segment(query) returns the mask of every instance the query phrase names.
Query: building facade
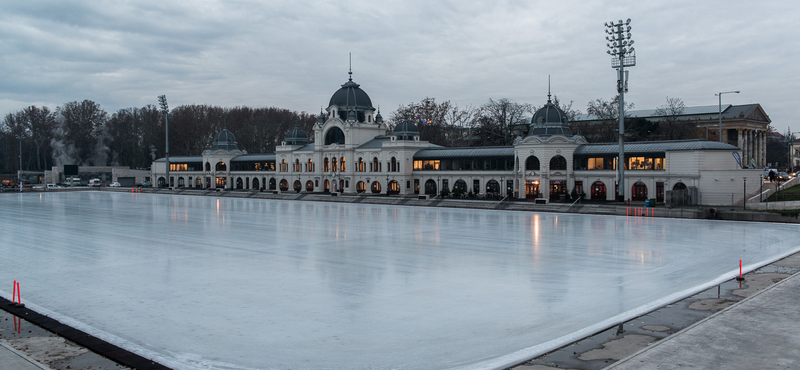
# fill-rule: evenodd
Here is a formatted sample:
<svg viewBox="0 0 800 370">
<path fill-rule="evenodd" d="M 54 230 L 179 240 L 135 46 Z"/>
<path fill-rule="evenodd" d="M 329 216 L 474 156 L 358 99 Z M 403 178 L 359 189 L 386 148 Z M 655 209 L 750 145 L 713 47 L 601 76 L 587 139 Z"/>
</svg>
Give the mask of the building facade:
<svg viewBox="0 0 800 370">
<path fill-rule="evenodd" d="M 217 135 L 211 147 L 199 156 L 170 158 L 170 176 L 166 179 L 165 159 L 157 159 L 151 168 L 153 178 L 161 186 L 253 190 L 269 190 L 279 192 L 341 193 L 375 195 L 440 195 L 500 199 L 509 198 L 550 201 L 560 201 L 580 197 L 587 200 L 612 201 L 616 199 L 618 176 L 618 144 L 590 144 L 582 136 L 571 133 L 566 114 L 549 100 L 532 118 L 525 137 L 518 137 L 511 147 L 446 148 L 425 141 L 416 125 L 406 120 L 391 128 L 385 123 L 366 92 L 350 78 L 333 94 L 325 111 L 321 112 L 313 129 L 313 143 L 306 132 L 296 127 L 289 131 L 274 153 L 249 154 L 239 149 L 234 134 L 225 129 Z M 629 199 L 633 201 L 652 199 L 662 202 L 668 190 L 696 189 L 699 204 L 734 204 L 758 189 L 760 171 L 743 169 L 740 161 L 760 160 L 757 154 L 728 143 L 704 140 L 625 143 L 625 173 Z M 759 149 L 743 135 L 740 141 L 745 147 Z"/>
</svg>

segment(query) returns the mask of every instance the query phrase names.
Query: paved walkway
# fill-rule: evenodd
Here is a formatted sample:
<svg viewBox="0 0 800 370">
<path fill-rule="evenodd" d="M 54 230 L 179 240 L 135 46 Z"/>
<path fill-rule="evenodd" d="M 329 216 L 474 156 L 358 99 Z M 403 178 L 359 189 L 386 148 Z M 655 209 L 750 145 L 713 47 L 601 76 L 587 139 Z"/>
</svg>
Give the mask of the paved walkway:
<svg viewBox="0 0 800 370">
<path fill-rule="evenodd" d="M 36 362 L 25 354 L 14 349 L 4 340 L 0 340 L 0 370 L 49 370 L 49 368 Z"/>
<path fill-rule="evenodd" d="M 770 287 L 659 342 L 604 369 L 617 370 L 724 369 L 728 370 L 773 369 L 800 369 L 800 272 Z"/>
</svg>

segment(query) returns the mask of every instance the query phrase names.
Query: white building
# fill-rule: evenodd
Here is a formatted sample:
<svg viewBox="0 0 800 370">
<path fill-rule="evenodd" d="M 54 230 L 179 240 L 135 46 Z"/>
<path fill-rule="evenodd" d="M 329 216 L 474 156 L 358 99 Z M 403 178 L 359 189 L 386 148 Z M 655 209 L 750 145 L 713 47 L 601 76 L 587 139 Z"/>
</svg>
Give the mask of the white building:
<svg viewBox="0 0 800 370">
<path fill-rule="evenodd" d="M 239 149 L 234 134 L 225 129 L 217 135 L 210 149 L 195 157 L 174 157 L 170 159 L 170 186 L 182 187 L 271 190 L 275 191 L 357 193 L 382 195 L 439 194 L 444 190 L 452 196 L 533 199 L 564 201 L 579 193 L 587 200 L 612 201 L 616 198 L 618 143 L 590 144 L 581 136 L 571 134 L 565 113 L 550 101 L 533 115 L 527 137 L 519 137 L 511 147 L 446 148 L 429 143 L 419 136 L 418 128 L 407 120 L 397 125 L 391 132 L 365 92 L 350 78 L 331 98 L 325 114 L 321 112 L 313 130 L 314 140 L 310 144 L 308 134 L 296 127 L 289 132 L 274 154 L 247 154 Z M 668 190 L 688 190 L 696 202 L 713 205 L 740 204 L 744 194 L 751 194 L 758 190 L 760 170 L 743 170 L 736 156 L 741 157 L 741 149 L 730 144 L 704 140 L 625 143 L 627 197 L 634 202 L 652 198 L 663 203 Z M 166 186 L 164 158 L 153 162 L 152 176 L 160 186 Z"/>
</svg>

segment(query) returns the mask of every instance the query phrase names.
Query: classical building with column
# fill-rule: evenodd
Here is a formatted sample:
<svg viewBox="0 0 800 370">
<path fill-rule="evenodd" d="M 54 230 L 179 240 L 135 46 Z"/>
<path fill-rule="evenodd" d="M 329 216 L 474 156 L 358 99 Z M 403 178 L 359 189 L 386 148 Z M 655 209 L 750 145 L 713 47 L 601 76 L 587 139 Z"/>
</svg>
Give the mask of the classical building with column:
<svg viewBox="0 0 800 370">
<path fill-rule="evenodd" d="M 170 158 L 170 178 L 166 179 L 164 158 L 154 161 L 151 170 L 154 183 L 161 186 L 230 190 L 394 196 L 444 196 L 462 198 L 540 200 L 544 202 L 565 201 L 575 198 L 601 202 L 616 200 L 618 177 L 618 143 L 589 144 L 583 136 L 572 132 L 566 114 L 552 102 L 548 93 L 546 104 L 530 119 L 526 135 L 518 137 L 510 147 L 443 147 L 426 142 L 415 123 L 406 120 L 390 128 L 375 108 L 370 97 L 351 77 L 332 96 L 313 128 L 312 136 L 297 127 L 290 130 L 274 153 L 249 154 L 239 148 L 234 133 L 224 129 L 216 136 L 211 146 L 199 156 Z M 625 184 L 630 187 L 626 193 L 631 201 L 653 200 L 662 203 L 669 190 L 690 190 L 700 204 L 732 204 L 758 188 L 761 171 L 742 168 L 753 162 L 757 164 L 764 162 L 764 133 L 769 121 L 758 104 L 750 106 L 727 106 L 723 115 L 723 142 L 702 139 L 692 140 L 625 143 Z M 699 127 L 706 123 L 710 131 L 715 114 L 694 112 Z"/>
</svg>

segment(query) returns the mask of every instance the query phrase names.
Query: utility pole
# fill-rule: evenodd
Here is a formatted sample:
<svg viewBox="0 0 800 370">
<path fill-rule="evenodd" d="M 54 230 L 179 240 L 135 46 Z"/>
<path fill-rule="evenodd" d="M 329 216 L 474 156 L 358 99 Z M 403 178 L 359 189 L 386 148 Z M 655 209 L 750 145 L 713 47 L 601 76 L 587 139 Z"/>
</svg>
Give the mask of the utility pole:
<svg viewBox="0 0 800 370">
<path fill-rule="evenodd" d="M 170 186 L 170 170 L 169 151 L 168 128 L 168 117 L 169 113 L 167 101 L 165 95 L 159 95 L 158 98 L 161 109 L 165 116 L 165 134 L 166 141 L 165 145 L 166 175 L 166 185 L 168 189 Z"/>
<path fill-rule="evenodd" d="M 624 23 L 620 19 L 618 23 L 611 22 L 605 23 L 607 36 L 606 37 L 608 50 L 607 53 L 612 56 L 612 68 L 617 69 L 617 90 L 619 94 L 619 150 L 617 166 L 619 179 L 618 186 L 618 201 L 624 202 L 626 193 L 624 177 L 625 158 L 624 149 L 624 94 L 628 89 L 628 72 L 623 69 L 626 67 L 631 67 L 636 65 L 635 51 L 633 47 L 634 40 L 631 40 L 631 34 L 630 17 Z"/>
</svg>

